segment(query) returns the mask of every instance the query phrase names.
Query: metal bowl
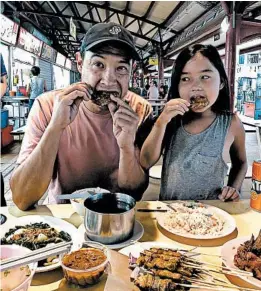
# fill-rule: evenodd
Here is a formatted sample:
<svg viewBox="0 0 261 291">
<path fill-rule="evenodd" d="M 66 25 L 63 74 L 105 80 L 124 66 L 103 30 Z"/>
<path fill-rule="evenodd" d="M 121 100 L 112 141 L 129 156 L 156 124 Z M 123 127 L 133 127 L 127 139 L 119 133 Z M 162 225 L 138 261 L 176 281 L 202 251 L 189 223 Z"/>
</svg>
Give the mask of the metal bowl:
<svg viewBox="0 0 261 291">
<path fill-rule="evenodd" d="M 113 244 L 121 242 L 127 240 L 133 233 L 134 224 L 135 220 L 135 210 L 134 210 L 136 203 L 135 199 L 128 195 L 120 193 L 99 193 L 101 194 L 96 194 L 89 197 L 85 200 L 84 205 L 86 209 L 85 213 L 84 222 L 85 227 L 87 236 L 92 240 L 105 244 Z"/>
</svg>

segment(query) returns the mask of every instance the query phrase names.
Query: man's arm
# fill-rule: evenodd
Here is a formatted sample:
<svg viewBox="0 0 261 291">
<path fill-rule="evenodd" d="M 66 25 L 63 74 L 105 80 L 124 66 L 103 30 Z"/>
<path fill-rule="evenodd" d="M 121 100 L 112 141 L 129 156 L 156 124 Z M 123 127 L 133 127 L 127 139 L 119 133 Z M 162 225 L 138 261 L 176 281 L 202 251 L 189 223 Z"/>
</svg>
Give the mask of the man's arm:
<svg viewBox="0 0 261 291">
<path fill-rule="evenodd" d="M 13 196 L 13 201 L 21 210 L 25 210 L 35 203 L 40 199 L 47 189 L 51 180 L 53 172 L 54 165 L 58 150 L 60 138 L 62 131 L 50 125 L 48 125 L 40 141 L 36 147 L 24 162 L 16 168 L 14 172 L 10 181 L 10 184 Z"/>
<path fill-rule="evenodd" d="M 14 203 L 22 210 L 26 210 L 32 205 L 40 199 L 47 189 L 52 178 L 55 160 L 58 152 L 60 138 L 63 131 L 74 119 L 77 115 L 80 104 L 84 97 L 84 99 L 89 101 L 86 83 L 78 83 L 68 87 L 58 92 L 55 98 L 51 119 L 45 130 L 35 138 L 40 140 L 38 143 L 31 145 L 30 143 L 29 132 L 26 132 L 23 143 L 22 150 L 31 151 L 28 157 L 15 170 L 10 181 L 10 184 L 13 196 Z M 34 106 L 33 110 L 27 125 L 28 128 L 32 127 L 33 120 L 38 106 Z M 35 130 L 41 131 L 38 125 L 35 125 Z"/>
<path fill-rule="evenodd" d="M 120 156 L 118 176 L 118 185 L 122 191 L 127 193 L 136 199 L 137 201 L 141 199 L 143 194 L 148 186 L 149 180 L 148 173 L 142 169 L 139 161 L 139 157 L 140 153 L 139 149 L 133 146 L 133 147 L 124 148 L 120 149 Z"/>
</svg>

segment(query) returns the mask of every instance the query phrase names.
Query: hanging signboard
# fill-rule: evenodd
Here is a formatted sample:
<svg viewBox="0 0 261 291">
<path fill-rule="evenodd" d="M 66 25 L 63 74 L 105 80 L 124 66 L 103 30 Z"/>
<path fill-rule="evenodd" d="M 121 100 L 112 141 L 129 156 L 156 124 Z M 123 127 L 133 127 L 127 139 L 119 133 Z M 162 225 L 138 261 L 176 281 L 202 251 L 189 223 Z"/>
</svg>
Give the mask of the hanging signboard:
<svg viewBox="0 0 261 291">
<path fill-rule="evenodd" d="M 42 51 L 41 54 L 41 58 L 51 61 L 53 60 L 53 48 L 48 45 L 45 43 L 43 43 Z"/>
<path fill-rule="evenodd" d="M 67 58 L 66 60 L 65 67 L 70 70 L 72 69 L 72 64 L 71 60 Z"/>
<path fill-rule="evenodd" d="M 149 58 L 149 65 L 158 65 L 158 58 L 154 57 L 150 57 L 152 58 Z"/>
<path fill-rule="evenodd" d="M 32 53 L 38 56 L 40 56 L 41 53 L 42 41 L 39 40 L 31 34 L 21 27 L 20 30 L 17 46 L 20 48 Z"/>
<path fill-rule="evenodd" d="M 76 25 L 74 23 L 72 18 L 70 18 L 70 34 L 76 41 Z"/>
<path fill-rule="evenodd" d="M 58 52 L 57 55 L 56 60 L 56 64 L 61 66 L 64 67 L 65 65 L 66 57 L 61 54 Z"/>
<path fill-rule="evenodd" d="M 17 44 L 16 43 L 17 36 L 18 32 L 18 24 L 17 24 L 8 18 L 1 14 L 0 15 L 1 39 L 1 40 L 13 45 Z"/>
</svg>

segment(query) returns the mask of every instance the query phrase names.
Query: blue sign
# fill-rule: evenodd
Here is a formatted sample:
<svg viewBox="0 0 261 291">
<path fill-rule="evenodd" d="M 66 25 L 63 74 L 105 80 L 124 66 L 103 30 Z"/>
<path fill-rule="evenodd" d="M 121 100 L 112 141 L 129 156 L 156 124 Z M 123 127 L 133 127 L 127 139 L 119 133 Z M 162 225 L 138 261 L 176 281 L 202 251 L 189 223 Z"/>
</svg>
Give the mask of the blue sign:
<svg viewBox="0 0 261 291">
<path fill-rule="evenodd" d="M 257 73 L 256 86 L 256 91 L 255 106 L 255 110 L 254 119 L 257 120 L 261 120 L 261 73 Z"/>
</svg>

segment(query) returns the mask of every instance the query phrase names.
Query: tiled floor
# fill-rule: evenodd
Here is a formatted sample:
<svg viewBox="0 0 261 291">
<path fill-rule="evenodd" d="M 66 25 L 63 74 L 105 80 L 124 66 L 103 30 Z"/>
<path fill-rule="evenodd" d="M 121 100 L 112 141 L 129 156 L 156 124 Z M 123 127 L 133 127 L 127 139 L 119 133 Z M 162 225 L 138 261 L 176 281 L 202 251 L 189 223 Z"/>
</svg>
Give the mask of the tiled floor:
<svg viewBox="0 0 261 291">
<path fill-rule="evenodd" d="M 16 141 L 11 145 L 2 149 L 1 156 L 1 170 L 3 174 L 5 183 L 5 195 L 8 206 L 13 204 L 12 200 L 12 196 L 9 184 L 10 177 L 15 166 L 16 161 L 21 145 L 21 141 Z M 251 131 L 251 127 L 245 126 L 246 134 L 246 149 L 247 153 L 248 165 L 251 166 L 254 160 L 261 158 L 261 149 L 257 139 L 261 139 L 257 135 L 255 131 Z M 143 200 L 157 200 L 159 195 L 160 187 L 160 180 L 150 178 L 150 183 L 148 188 L 144 194 Z M 244 198 L 249 198 L 250 194 L 251 183 L 251 179 L 249 178 L 244 180 L 242 190 L 242 194 Z M 162 159 L 157 163 L 162 165 Z M 45 194 L 43 198 L 38 204 L 41 204 L 45 196 Z"/>
</svg>

